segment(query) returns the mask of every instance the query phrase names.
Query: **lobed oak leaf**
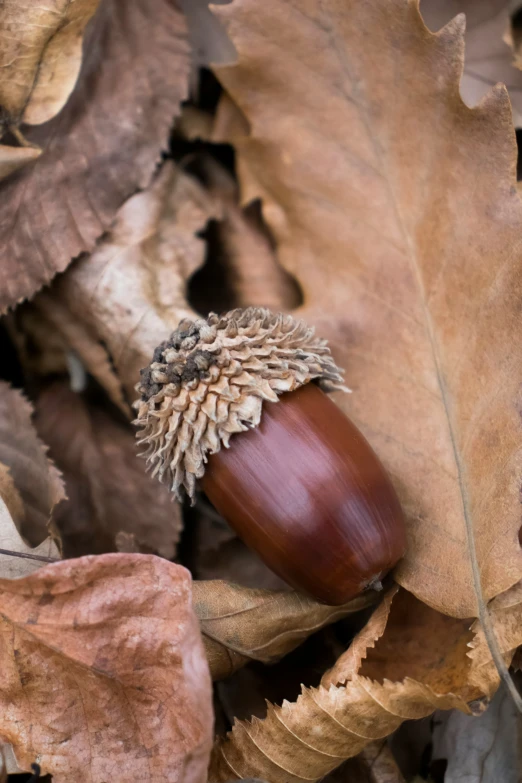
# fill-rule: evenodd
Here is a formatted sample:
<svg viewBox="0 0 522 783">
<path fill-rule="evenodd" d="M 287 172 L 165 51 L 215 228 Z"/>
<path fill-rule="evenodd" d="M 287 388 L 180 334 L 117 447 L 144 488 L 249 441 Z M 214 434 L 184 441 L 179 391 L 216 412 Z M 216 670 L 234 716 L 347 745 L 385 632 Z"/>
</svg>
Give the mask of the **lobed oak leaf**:
<svg viewBox="0 0 522 783">
<path fill-rule="evenodd" d="M 11 744 L 21 767 L 27 769 L 34 758 L 55 782 L 88 779 L 94 783 L 101 783 L 111 778 L 120 780 L 183 783 L 204 783 L 211 739 L 212 718 L 210 679 L 196 619 L 191 606 L 190 574 L 182 567 L 149 555 L 108 554 L 57 563 L 19 580 L 0 580 L 0 653 L 2 676 L 0 687 L 0 737 Z"/>
<path fill-rule="evenodd" d="M 217 212 L 218 208 L 197 181 L 167 162 L 149 189 L 130 198 L 123 206 L 108 237 L 102 241 L 92 255 L 76 261 L 65 275 L 55 281 L 51 289 L 35 299 L 35 304 L 55 325 L 92 374 L 101 382 L 115 401 L 131 403 L 136 397 L 135 386 L 140 377 L 139 370 L 149 363 L 155 347 L 176 328 L 181 318 L 194 314 L 185 298 L 186 280 L 203 262 L 205 250 L 204 241 L 196 235 Z M 113 369 L 111 373 L 106 372 L 109 361 Z"/>
<path fill-rule="evenodd" d="M 458 91 L 463 61 L 463 20 L 459 17 L 435 35 L 427 30 L 415 3 L 404 0 L 341 3 L 270 0 L 260 6 L 251 0 L 238 0 L 216 9 L 238 53 L 238 64 L 214 69 L 217 76 L 250 123 L 250 134 L 236 143 L 239 160 L 245 163 L 249 188 L 242 198 L 263 197 L 263 213 L 278 243 L 278 259 L 300 283 L 305 303 L 298 314 L 316 325 L 318 333 L 330 340 L 336 362 L 345 368 L 354 394 L 337 400 L 369 439 L 392 477 L 407 515 L 408 551 L 396 572 L 396 580 L 431 606 L 460 618 L 477 614 L 478 570 L 486 600 L 515 584 L 522 577 L 522 552 L 519 544 L 522 423 L 520 419 L 521 352 L 517 341 L 522 277 L 520 271 L 522 208 L 515 184 L 516 146 L 506 89 L 497 86 L 473 111 L 464 105 Z"/>
<path fill-rule="evenodd" d="M 522 74 L 517 70 L 516 55 L 510 42 L 510 23 L 516 4 L 507 0 L 492 3 L 487 0 L 421 0 L 420 11 L 427 26 L 435 31 L 441 28 L 459 13 L 466 13 L 466 31 L 465 40 L 466 48 L 463 73 L 460 83 L 460 93 L 465 103 L 471 107 L 477 105 L 486 94 L 490 88 L 499 82 L 505 83 L 508 89 L 513 113 L 513 119 L 516 126 L 520 127 L 522 120 Z"/>
<path fill-rule="evenodd" d="M 62 537 L 65 557 L 115 551 L 117 534 L 122 532 L 132 535 L 138 547 L 149 553 L 156 553 L 168 559 L 174 558 L 182 525 L 181 510 L 168 489 L 153 479 L 146 471 L 144 462 L 136 458 L 135 435 L 129 425 L 116 419 L 102 407 L 71 390 L 66 382 L 55 382 L 40 393 L 35 404 L 35 425 L 43 440 L 49 445 L 51 457 L 62 470 L 67 490 L 68 500 L 60 505 L 54 518 Z"/>
<path fill-rule="evenodd" d="M 0 206 L 0 244 L 3 260 L 0 276 L 0 312 L 30 296 L 81 253 L 92 251 L 98 238 L 109 228 L 119 207 L 134 192 L 147 186 L 159 159 L 162 146 L 166 146 L 173 117 L 186 96 L 189 73 L 189 48 L 184 17 L 170 0 L 157 0 L 128 3 L 123 0 L 107 0 L 101 4 L 87 31 L 83 45 L 84 56 L 77 84 L 63 109 L 52 119 L 39 126 L 23 127 L 26 139 L 43 150 L 37 160 L 17 171 L 2 183 L 2 198 Z M 74 57 L 69 49 L 78 46 L 74 33 L 71 41 L 55 38 L 59 52 L 48 51 L 50 69 L 58 65 L 53 56 L 65 52 L 68 59 L 62 63 L 70 77 Z M 73 14 L 91 6 L 94 0 L 59 4 L 65 12 Z M 44 67 L 40 106 L 44 112 L 49 93 Z M 27 13 L 53 13 L 53 5 L 28 9 Z M 74 25 L 67 25 L 58 32 L 65 37 L 74 31 Z M 38 30 L 44 37 L 53 30 Z"/>
<path fill-rule="evenodd" d="M 227 677 L 253 659 L 270 664 L 286 655 L 310 635 L 324 626 L 375 603 L 372 595 L 362 595 L 341 606 L 327 606 L 295 592 L 273 591 L 247 588 L 220 580 L 193 582 L 194 609 L 199 620 L 211 673 L 214 680 Z"/>
<path fill-rule="evenodd" d="M 4 382 L 0 382 L 0 462 L 9 469 L 9 474 L 23 507 L 15 514 L 20 532 L 31 544 L 40 544 L 48 534 L 48 527 L 54 507 L 65 498 L 64 486 L 59 472 L 47 456 L 47 448 L 39 438 L 31 420 L 32 407 L 21 393 L 11 388 Z M 4 493 L 0 492 L 5 499 Z"/>
</svg>

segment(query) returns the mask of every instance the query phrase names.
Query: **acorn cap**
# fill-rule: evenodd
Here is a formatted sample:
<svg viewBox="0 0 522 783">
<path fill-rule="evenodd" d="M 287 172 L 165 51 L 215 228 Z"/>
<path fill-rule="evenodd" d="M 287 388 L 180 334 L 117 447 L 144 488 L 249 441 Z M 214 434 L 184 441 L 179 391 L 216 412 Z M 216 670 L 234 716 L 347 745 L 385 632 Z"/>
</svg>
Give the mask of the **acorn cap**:
<svg viewBox="0 0 522 783">
<path fill-rule="evenodd" d="M 326 341 L 314 336 L 314 329 L 290 316 L 260 308 L 234 309 L 221 316 L 211 313 L 207 319 L 183 320 L 169 338 L 155 349 L 151 364 L 141 371 L 141 381 L 136 387 L 142 398 L 133 404 L 139 413 L 135 422 L 140 429 L 138 442 L 147 446 L 143 454 L 154 474 L 162 481 L 168 481 L 180 501 L 184 490 L 194 502 L 196 481 L 204 475 L 207 456 L 228 447 L 231 435 L 257 426 L 261 418 L 263 400 L 277 403 L 279 394 L 294 390 L 314 379 L 324 391 L 343 390 L 342 371 L 335 365 Z"/>
</svg>

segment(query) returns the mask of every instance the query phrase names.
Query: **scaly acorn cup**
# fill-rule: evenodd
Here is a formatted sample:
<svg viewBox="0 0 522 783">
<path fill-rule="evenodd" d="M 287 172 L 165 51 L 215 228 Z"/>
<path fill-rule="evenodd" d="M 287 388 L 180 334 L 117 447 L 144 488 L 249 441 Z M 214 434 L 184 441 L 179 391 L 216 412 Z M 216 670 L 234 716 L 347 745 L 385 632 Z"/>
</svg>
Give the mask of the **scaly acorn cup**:
<svg viewBox="0 0 522 783">
<path fill-rule="evenodd" d="M 160 481 L 167 481 L 180 500 L 185 492 L 193 502 L 198 481 L 217 509 L 246 543 L 258 552 L 267 565 L 291 585 L 329 604 L 342 604 L 366 588 L 379 585 L 380 579 L 403 555 L 406 543 L 402 510 L 390 480 L 368 442 L 325 392 L 346 389 L 325 341 L 314 336 L 314 329 L 290 316 L 258 308 L 248 308 L 193 321 L 183 320 L 169 339 L 156 347 L 151 365 L 141 371 L 141 381 L 136 388 L 142 399 L 136 402 L 139 443 L 147 447 L 143 455 Z"/>
</svg>

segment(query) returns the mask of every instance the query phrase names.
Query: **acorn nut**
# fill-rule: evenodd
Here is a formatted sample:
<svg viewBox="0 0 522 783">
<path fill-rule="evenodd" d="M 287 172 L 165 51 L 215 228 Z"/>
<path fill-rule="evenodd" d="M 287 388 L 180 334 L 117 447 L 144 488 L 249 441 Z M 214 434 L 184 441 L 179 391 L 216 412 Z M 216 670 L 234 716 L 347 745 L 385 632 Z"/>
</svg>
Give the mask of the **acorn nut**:
<svg viewBox="0 0 522 783">
<path fill-rule="evenodd" d="M 376 586 L 404 553 L 406 542 L 402 510 L 392 483 L 368 442 L 325 392 L 344 389 L 341 371 L 335 364 L 325 341 L 315 338 L 313 329 L 290 316 L 258 308 L 246 308 L 194 321 L 184 320 L 170 338 L 156 348 L 151 365 L 141 372 L 137 421 L 139 442 L 147 447 L 144 455 L 156 476 L 169 483 L 180 500 L 185 492 L 193 502 L 198 481 L 213 504 L 246 543 L 255 549 L 268 566 L 292 586 L 330 604 L 342 604 L 366 588 Z"/>
</svg>

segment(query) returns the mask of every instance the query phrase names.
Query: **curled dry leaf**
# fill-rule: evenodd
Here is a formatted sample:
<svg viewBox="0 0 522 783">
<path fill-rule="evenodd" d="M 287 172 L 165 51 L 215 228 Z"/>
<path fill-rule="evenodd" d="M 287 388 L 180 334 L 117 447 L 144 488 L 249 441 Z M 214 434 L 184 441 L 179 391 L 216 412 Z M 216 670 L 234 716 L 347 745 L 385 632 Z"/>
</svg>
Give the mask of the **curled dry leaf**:
<svg viewBox="0 0 522 783">
<path fill-rule="evenodd" d="M 139 372 L 150 360 L 155 346 L 176 328 L 181 318 L 194 315 L 185 298 L 186 279 L 204 262 L 205 244 L 197 235 L 216 212 L 216 205 L 198 183 L 170 163 L 166 163 L 149 190 L 129 198 L 120 211 L 112 231 L 91 256 L 77 261 L 53 287 L 35 302 L 56 325 L 93 375 L 99 379 L 115 400 L 114 374 L 107 376 L 89 345 L 104 345 L 104 362 L 109 357 L 129 403 L 137 397 L 134 387 L 140 377 Z M 71 325 L 76 322 L 76 333 Z"/>
<path fill-rule="evenodd" d="M 33 163 L 16 172 L 4 183 L 0 211 L 0 244 L 3 260 L 0 276 L 0 312 L 31 295 L 80 253 L 92 250 L 96 241 L 110 225 L 119 207 L 132 193 L 148 184 L 159 159 L 162 146 L 166 146 L 173 117 L 186 95 L 189 70 L 189 52 L 183 15 L 170 0 L 140 0 L 130 3 L 120 0 L 107 0 L 101 4 L 86 34 L 82 67 L 75 89 L 61 112 L 43 125 L 25 130 L 27 140 L 43 149 L 41 156 Z M 59 3 L 62 8 L 71 7 L 85 8 L 89 0 L 72 3 Z M 70 63 L 65 63 L 68 74 Z M 67 35 L 67 26 L 61 32 Z"/>
<path fill-rule="evenodd" d="M 513 50 L 514 43 L 510 31 L 511 14 L 516 10 L 517 3 L 510 0 L 496 0 L 492 3 L 488 0 L 421 0 L 420 7 L 421 13 L 428 27 L 436 32 L 459 13 L 465 13 L 466 18 L 465 53 L 464 68 L 460 85 L 460 93 L 465 103 L 471 107 L 477 105 L 491 87 L 501 81 L 507 86 L 513 111 L 513 121 L 518 128 L 522 123 L 522 75 L 516 66 L 516 54 Z"/>
<path fill-rule="evenodd" d="M 17 0 L 9 0 L 3 3 L 0 15 L 0 47 L 1 51 L 0 102 L 5 113 L 4 122 L 8 126 L 21 123 L 38 124 L 48 121 L 60 111 L 73 89 L 79 72 L 82 58 L 82 43 L 85 27 L 97 8 L 99 0 L 52 0 L 44 5 L 27 3 L 22 9 Z"/>
<path fill-rule="evenodd" d="M 235 145 L 249 172 L 244 200 L 263 196 L 264 215 L 277 240 L 279 260 L 300 282 L 305 302 L 299 314 L 316 325 L 318 334 L 330 339 L 335 359 L 348 372 L 353 395 L 337 400 L 368 438 L 392 476 L 408 518 L 408 552 L 396 571 L 397 580 L 427 603 L 453 616 L 477 615 L 477 593 L 472 567 L 475 551 L 486 599 L 510 587 L 522 577 L 522 553 L 519 543 L 522 422 L 520 418 L 521 352 L 517 338 L 522 277 L 520 263 L 522 208 L 515 184 L 516 147 L 507 92 L 499 86 L 473 111 L 464 106 L 458 91 L 463 59 L 462 18 L 433 35 L 426 28 L 415 4 L 400 0 L 301 2 L 237 0 L 216 10 L 238 52 L 238 65 L 215 69 L 218 76 L 251 125 L 250 135 Z"/>
<path fill-rule="evenodd" d="M 417 719 L 431 714 L 434 710 L 457 708 L 469 714 L 473 706 L 480 711 L 485 691 L 483 682 L 479 689 L 473 678 L 478 665 L 467 653 L 472 634 L 469 629 L 470 621 L 454 619 L 436 612 L 405 591 L 399 591 L 392 604 L 388 601 L 379 607 L 353 643 L 357 651 L 355 655 L 349 649 L 323 678 L 319 688 L 304 688 L 296 703 L 284 702 L 281 707 L 270 706 L 265 720 L 237 721 L 227 738 L 218 740 L 215 745 L 210 770 L 210 782 L 225 781 L 233 775 L 260 775 L 274 783 L 299 783 L 318 780 L 346 759 L 354 756 L 372 741 L 390 735 L 405 719 Z M 512 625 L 510 633 L 499 639 L 505 652 L 519 642 L 520 631 Z M 498 674 L 490 672 L 491 682 L 498 685 Z M 494 615 L 498 597 L 491 603 Z"/>
<path fill-rule="evenodd" d="M 58 382 L 48 387 L 39 395 L 35 404 L 35 423 L 41 437 L 50 446 L 50 455 L 62 470 L 66 485 L 68 500 L 57 508 L 56 523 L 61 532 L 65 557 L 97 553 L 116 550 L 116 535 L 121 532 L 133 535 L 135 542 L 147 552 L 155 552 L 168 559 L 174 558 L 182 524 L 180 505 L 174 501 L 170 492 L 147 474 L 144 463 L 136 457 L 135 435 L 130 426 L 118 421 L 105 410 L 70 389 L 67 383 Z"/>
<path fill-rule="evenodd" d="M 206 652 L 213 679 L 221 679 L 228 676 L 251 660 L 271 663 L 286 655 L 311 634 L 328 624 L 371 605 L 375 600 L 372 595 L 362 595 L 344 605 L 335 607 L 324 605 L 295 592 L 274 591 L 250 589 L 220 580 L 196 582 L 192 585 L 195 612 L 199 619 Z"/>
<path fill-rule="evenodd" d="M 0 652 L 2 675 L 0 686 L 0 735 L 12 744 L 20 766 L 27 769 L 36 757 L 43 771 L 52 774 L 55 782 L 89 779 L 93 783 L 101 783 L 112 778 L 135 782 L 204 783 L 212 728 L 210 679 L 196 619 L 191 606 L 190 575 L 184 568 L 152 556 L 109 554 L 52 564 L 21 580 L 1 580 Z"/>
<path fill-rule="evenodd" d="M 38 437 L 31 420 L 32 410 L 31 406 L 21 393 L 11 388 L 5 382 L 0 382 L 0 463 L 8 467 L 10 475 L 23 505 L 23 512 L 17 519 L 20 532 L 32 544 L 40 544 L 48 536 L 48 526 L 54 506 L 66 497 L 59 472 L 47 456 L 47 448 Z"/>
</svg>

